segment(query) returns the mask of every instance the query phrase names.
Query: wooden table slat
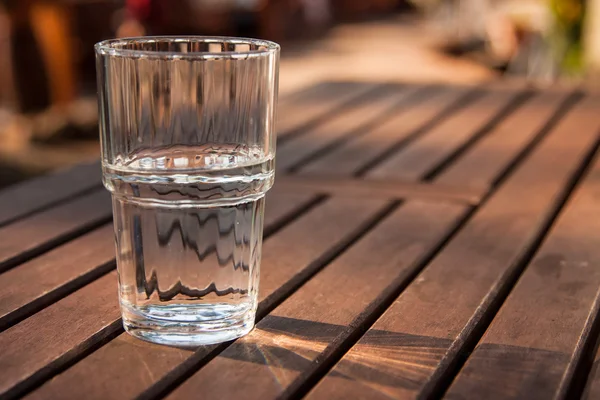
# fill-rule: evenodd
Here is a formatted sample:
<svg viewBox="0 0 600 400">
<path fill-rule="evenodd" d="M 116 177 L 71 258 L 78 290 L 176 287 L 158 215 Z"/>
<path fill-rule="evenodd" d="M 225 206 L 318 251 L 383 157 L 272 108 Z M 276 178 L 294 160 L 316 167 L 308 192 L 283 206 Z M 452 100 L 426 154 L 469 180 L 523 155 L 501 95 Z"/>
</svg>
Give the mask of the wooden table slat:
<svg viewBox="0 0 600 400">
<path fill-rule="evenodd" d="M 20 220 L 12 224 L 0 228 L 0 272 L 58 245 L 85 232 L 111 220 L 111 207 L 110 196 L 106 190 L 101 188 L 88 194 Z"/>
<path fill-rule="evenodd" d="M 322 267 L 325 262 L 365 230 L 365 225 L 380 212 L 387 202 L 383 201 L 362 201 L 333 198 L 313 208 L 308 213 L 284 228 L 264 242 L 259 297 L 259 310 L 267 310 L 282 300 L 304 280 Z M 159 346 L 137 340 L 132 342 L 124 333 L 32 393 L 29 398 L 46 398 L 67 392 L 75 396 L 84 396 L 89 399 L 126 398 L 136 397 L 150 385 L 162 385 L 169 381 L 214 350 L 215 346 L 205 346 L 200 348 L 197 353 L 187 350 Z M 0 378 L 0 389 L 8 378 Z M 3 358 L 0 353 L 0 369 L 3 369 Z M 95 375 L 95 379 L 84 379 L 91 374 Z M 11 331 L 7 330 L 0 337 L 0 345 L 3 336 Z M 26 359 L 31 358 L 24 355 L 17 355 Z M 111 301 L 117 302 L 116 294 Z M 105 283 L 115 285 L 117 281 Z"/>
<path fill-rule="evenodd" d="M 515 399 L 519 398 L 540 399 L 555 398 L 560 389 L 562 380 L 573 356 L 600 286 L 600 252 L 600 237 L 589 233 L 600 231 L 600 219 L 589 217 L 600 213 L 600 162 L 596 162 L 596 167 L 569 203 L 540 249 L 523 274 L 447 393 L 448 399 L 462 399 L 470 393 L 476 393 L 485 399 Z"/>
<path fill-rule="evenodd" d="M 95 162 L 88 164 L 82 164 L 67 170 L 28 180 L 0 191 L 0 226 L 4 226 L 14 221 L 45 209 L 67 199 L 71 199 L 101 185 L 100 162 Z"/>
<path fill-rule="evenodd" d="M 596 117 L 600 99 L 591 97 L 581 103 L 567 115 L 533 153 L 482 207 L 456 236 L 371 328 L 359 342 L 319 384 L 309 398 L 344 398 L 350 394 L 360 398 L 411 398 L 418 395 L 432 395 L 452 377 L 454 362 L 478 330 L 488 309 L 494 302 L 498 294 L 504 291 L 518 275 L 521 261 L 529 249 L 544 232 L 545 227 L 560 205 L 565 189 L 578 172 L 584 158 L 596 143 L 600 120 Z M 366 370 L 352 360 L 358 359 L 375 359 L 382 358 Z M 386 336 L 378 335 L 385 330 Z"/>
<path fill-rule="evenodd" d="M 345 82 L 330 82 L 324 81 L 297 89 L 297 90 L 283 94 L 279 93 L 277 106 L 279 107 L 295 106 L 293 105 L 307 100 L 305 99 L 317 99 L 321 98 L 331 91 L 332 87 L 336 84 L 340 85 L 340 86 L 345 84 Z M 352 84 L 350 81 L 348 87 Z M 355 86 L 359 86 L 356 83 Z"/>
<path fill-rule="evenodd" d="M 390 117 L 390 113 L 402 99 L 414 93 L 418 88 L 390 87 L 392 88 L 381 88 L 364 97 L 358 102 L 353 103 L 353 105 L 302 135 L 285 142 L 278 144 L 277 153 L 277 170 L 286 171 L 292 168 L 299 168 L 302 164 L 320 151 L 334 145 L 350 136 L 354 133 L 359 134 L 367 131 L 368 126 L 380 122 L 386 115 Z"/>
<path fill-rule="evenodd" d="M 344 82 L 327 82 L 316 86 L 315 89 L 305 91 L 293 101 L 285 102 L 278 107 L 276 128 L 278 136 L 279 143 L 282 143 L 306 129 L 336 115 L 365 95 L 374 90 L 378 85 L 370 83 Z"/>
<path fill-rule="evenodd" d="M 114 267 L 113 261 L 115 256 L 113 228 L 111 223 L 78 238 L 43 255 L 23 264 L 0 275 L 0 287 L 5 288 L 0 293 L 0 331 L 4 329 L 28 314 L 50 304 L 72 290 L 99 277 Z"/>
<path fill-rule="evenodd" d="M 420 180 L 456 151 L 493 124 L 494 120 L 504 115 L 507 110 L 512 108 L 518 94 L 513 92 L 499 91 L 490 91 L 480 98 L 458 111 L 443 122 L 421 136 L 415 141 L 368 172 L 366 176 L 380 179 L 395 178 L 410 180 Z"/>
<path fill-rule="evenodd" d="M 4 349 L 0 355 L 0 368 L 3 372 L 0 376 L 0 396 L 16 396 L 43 379 L 55 369 L 61 367 L 120 329 L 120 313 L 117 295 L 117 275 L 115 270 L 55 303 L 0 334 L 0 348 Z"/>
<path fill-rule="evenodd" d="M 363 198 L 402 199 L 406 198 L 415 199 L 431 199 L 475 205 L 480 202 L 483 194 L 481 190 L 473 189 L 469 187 L 456 185 L 433 184 L 426 182 L 410 182 L 395 180 L 379 180 L 373 179 L 362 181 L 352 179 L 321 177 L 309 177 L 289 175 L 278 178 L 276 185 L 283 190 L 291 192 L 302 192 L 325 193 L 334 195 Z"/>
<path fill-rule="evenodd" d="M 392 118 L 385 121 L 368 132 L 368 134 L 355 137 L 335 149 L 331 153 L 308 164 L 298 172 L 311 176 L 350 177 L 360 173 L 374 160 L 387 153 L 390 149 L 409 142 L 425 131 L 431 124 L 440 121 L 450 107 L 454 108 L 470 89 L 463 87 L 450 88 L 439 88 L 425 92 L 421 97 L 414 100 L 405 107 L 399 109 Z"/>
<path fill-rule="evenodd" d="M 486 193 L 502 173 L 539 134 L 544 134 L 547 127 L 551 128 L 556 120 L 553 116 L 561 117 L 569 108 L 575 97 L 566 92 L 544 92 L 536 95 L 510 115 L 472 147 L 453 164 L 434 178 L 434 182 L 450 185 L 458 185 L 476 188 Z"/>
</svg>

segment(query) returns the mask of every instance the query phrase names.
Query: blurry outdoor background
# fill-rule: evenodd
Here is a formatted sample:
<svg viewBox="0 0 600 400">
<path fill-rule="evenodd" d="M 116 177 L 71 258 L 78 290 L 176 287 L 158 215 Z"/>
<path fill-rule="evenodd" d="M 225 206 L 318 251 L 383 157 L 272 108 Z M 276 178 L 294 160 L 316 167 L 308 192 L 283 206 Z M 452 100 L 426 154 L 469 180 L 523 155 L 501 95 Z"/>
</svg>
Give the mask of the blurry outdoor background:
<svg viewBox="0 0 600 400">
<path fill-rule="evenodd" d="M 0 187 L 52 170 L 99 157 L 93 43 L 107 38 L 145 35 L 231 35 L 266 38 L 283 44 L 279 87 L 281 96 L 317 82 L 327 80 L 363 80 L 409 82 L 437 82 L 469 84 L 501 79 L 526 80 L 539 85 L 553 84 L 595 86 L 600 70 L 600 0 L 183 0 L 0 0 Z"/>
</svg>

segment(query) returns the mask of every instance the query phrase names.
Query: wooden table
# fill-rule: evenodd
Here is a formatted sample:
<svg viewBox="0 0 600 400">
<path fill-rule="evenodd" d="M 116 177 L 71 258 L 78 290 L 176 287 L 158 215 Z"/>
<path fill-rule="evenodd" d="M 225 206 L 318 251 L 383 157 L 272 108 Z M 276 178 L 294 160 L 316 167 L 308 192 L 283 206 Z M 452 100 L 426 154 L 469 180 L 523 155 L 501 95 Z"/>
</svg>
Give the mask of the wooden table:
<svg viewBox="0 0 600 400">
<path fill-rule="evenodd" d="M 84 165 L 0 191 L 0 392 L 6 398 L 50 399 L 193 398 L 262 399 L 307 397 L 311 399 L 499 398 L 547 399 L 600 398 L 600 354 L 596 353 L 600 322 L 600 165 L 595 156 L 599 146 L 600 96 L 554 89 L 536 91 L 500 84 L 479 88 L 328 82 L 284 98 L 280 103 L 277 185 L 268 195 L 257 327 L 249 336 L 231 343 L 189 350 L 155 345 L 136 340 L 123 332 L 118 305 L 109 195 L 101 186 L 99 164 Z"/>
</svg>

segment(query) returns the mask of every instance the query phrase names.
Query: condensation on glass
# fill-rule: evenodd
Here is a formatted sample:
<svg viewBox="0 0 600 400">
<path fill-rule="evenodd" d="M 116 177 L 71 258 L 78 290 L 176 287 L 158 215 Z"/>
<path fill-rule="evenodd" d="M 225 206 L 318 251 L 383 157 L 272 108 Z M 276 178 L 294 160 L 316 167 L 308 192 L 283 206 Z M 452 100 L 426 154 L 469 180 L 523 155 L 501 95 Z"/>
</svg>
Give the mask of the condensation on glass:
<svg viewBox="0 0 600 400">
<path fill-rule="evenodd" d="M 104 185 L 112 192 L 120 301 L 125 329 L 134 336 L 162 344 L 191 345 L 215 343 L 239 337 L 252 329 L 256 310 L 265 195 L 274 180 L 275 139 L 273 128 L 277 91 L 279 46 L 271 42 L 251 39 L 192 37 L 150 37 L 110 40 L 96 44 L 103 176 Z"/>
</svg>

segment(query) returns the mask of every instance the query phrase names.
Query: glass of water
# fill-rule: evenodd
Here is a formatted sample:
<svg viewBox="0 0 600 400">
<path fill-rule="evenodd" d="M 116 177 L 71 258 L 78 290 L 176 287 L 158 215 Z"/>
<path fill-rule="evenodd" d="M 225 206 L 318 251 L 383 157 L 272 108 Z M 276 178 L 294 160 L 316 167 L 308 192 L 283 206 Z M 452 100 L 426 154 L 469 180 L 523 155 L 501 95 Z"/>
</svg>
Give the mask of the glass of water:
<svg viewBox="0 0 600 400">
<path fill-rule="evenodd" d="M 275 139 L 273 129 L 278 83 L 279 45 L 263 40 L 217 37 L 146 37 L 109 40 L 96 44 L 103 176 L 104 184 L 112 194 L 121 310 L 125 329 L 134 336 L 156 343 L 189 346 L 222 342 L 242 336 L 252 329 L 256 312 L 264 210 L 264 197 L 274 180 Z"/>
</svg>

